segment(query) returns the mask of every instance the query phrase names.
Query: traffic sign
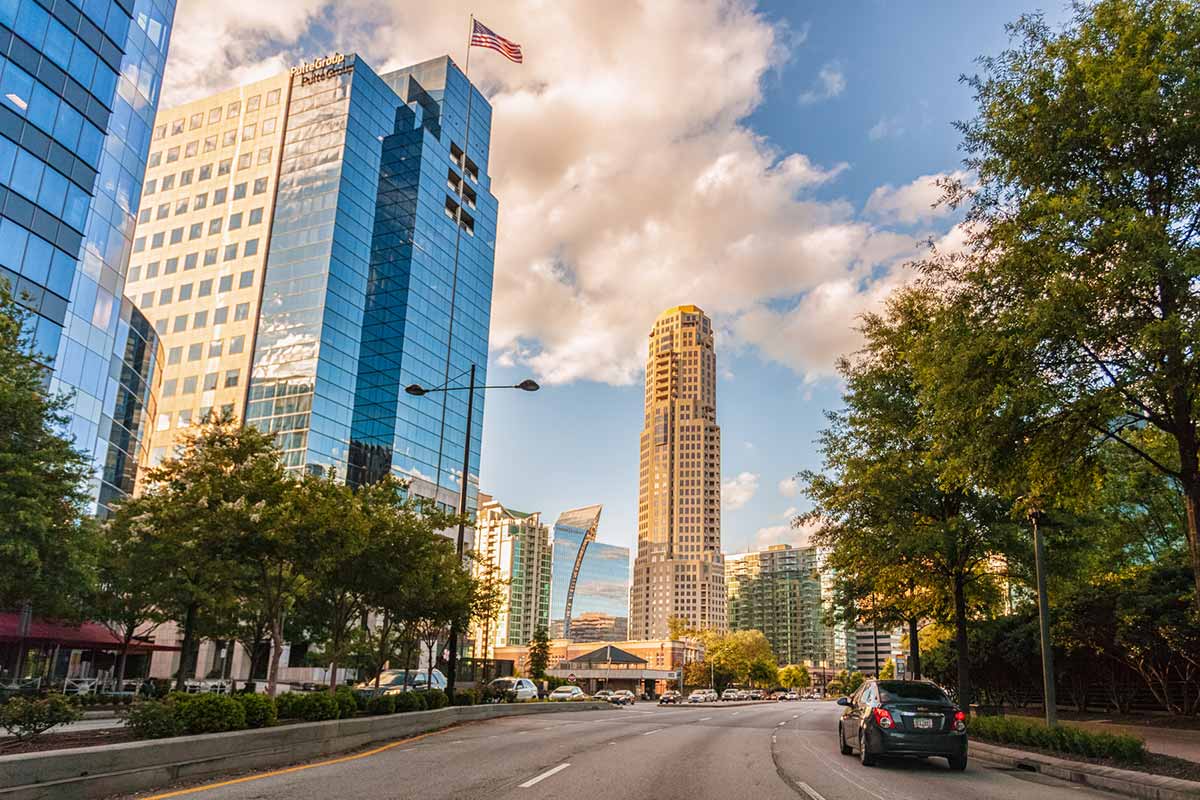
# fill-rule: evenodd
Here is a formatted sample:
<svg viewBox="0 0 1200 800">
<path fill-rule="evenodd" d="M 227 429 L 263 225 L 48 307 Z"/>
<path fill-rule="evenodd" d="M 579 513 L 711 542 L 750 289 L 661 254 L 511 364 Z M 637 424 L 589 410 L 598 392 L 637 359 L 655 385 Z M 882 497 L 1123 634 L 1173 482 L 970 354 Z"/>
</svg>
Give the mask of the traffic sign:
<svg viewBox="0 0 1200 800">
<path fill-rule="evenodd" d="M 568 682 L 572 684 L 576 682 L 576 677 L 574 673 L 570 673 L 567 677 Z"/>
</svg>

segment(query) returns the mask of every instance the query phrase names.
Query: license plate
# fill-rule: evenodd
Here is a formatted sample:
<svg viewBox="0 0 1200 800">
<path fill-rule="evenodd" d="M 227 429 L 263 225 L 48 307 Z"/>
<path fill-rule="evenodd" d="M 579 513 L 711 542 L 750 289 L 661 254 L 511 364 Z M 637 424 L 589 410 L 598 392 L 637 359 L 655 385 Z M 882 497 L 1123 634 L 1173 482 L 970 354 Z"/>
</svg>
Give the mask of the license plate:
<svg viewBox="0 0 1200 800">
<path fill-rule="evenodd" d="M 915 728 L 922 729 L 933 729 L 933 719 L 929 718 L 914 718 Z"/>
</svg>

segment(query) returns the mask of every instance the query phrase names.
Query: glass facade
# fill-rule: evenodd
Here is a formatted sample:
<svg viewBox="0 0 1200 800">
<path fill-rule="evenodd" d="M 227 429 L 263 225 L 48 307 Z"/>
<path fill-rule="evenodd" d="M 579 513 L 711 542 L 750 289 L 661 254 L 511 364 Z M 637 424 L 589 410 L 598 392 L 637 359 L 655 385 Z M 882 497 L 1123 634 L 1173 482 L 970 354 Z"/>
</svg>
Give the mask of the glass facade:
<svg viewBox="0 0 1200 800">
<path fill-rule="evenodd" d="M 21 302 L 35 312 L 30 320 L 38 353 L 54 367 L 49 388 L 72 395 L 68 433 L 94 463 L 93 494 L 101 509 L 131 484 L 129 456 L 140 451 L 147 391 L 152 389 L 158 343 L 142 317 L 121 301 L 145 164 L 174 11 L 173 0 L 0 0 L 0 276 L 12 283 Z"/>
<path fill-rule="evenodd" d="M 600 638 L 619 641 L 628 637 L 630 567 L 629 548 L 595 542 L 601 507 L 591 506 L 562 513 L 554 527 L 550 614 L 552 635 L 556 638 L 591 641 Z M 580 620 L 585 620 L 589 635 L 597 629 L 607 629 L 607 635 L 579 638 L 584 632 L 579 625 Z"/>
</svg>

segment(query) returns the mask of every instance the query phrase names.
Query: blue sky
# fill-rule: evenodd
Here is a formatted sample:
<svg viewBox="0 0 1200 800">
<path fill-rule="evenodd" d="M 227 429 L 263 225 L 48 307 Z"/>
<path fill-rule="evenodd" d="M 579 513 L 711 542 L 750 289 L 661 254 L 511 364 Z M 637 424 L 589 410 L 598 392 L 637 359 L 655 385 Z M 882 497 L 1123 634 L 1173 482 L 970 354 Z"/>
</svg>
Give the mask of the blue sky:
<svg viewBox="0 0 1200 800">
<path fill-rule="evenodd" d="M 781 69 L 763 77 L 764 101 L 745 121 L 782 151 L 803 153 L 818 164 L 848 163 L 849 167 L 817 194 L 828 200 L 842 199 L 861 209 L 874 189 L 884 184 L 903 185 L 922 175 L 952 171 L 960 166 L 959 136 L 950 123 L 973 115 L 971 93 L 957 78 L 974 70 L 973 61 L 980 54 L 998 52 L 1006 42 L 1004 22 L 1043 6 L 1021 3 L 895 2 L 870 0 L 838 3 L 769 2 L 760 7 L 775 24 L 786 24 L 795 38 L 808 34 Z M 487 398 L 482 485 L 516 507 L 543 510 L 550 520 L 564 508 L 599 502 L 605 505 L 600 538 L 633 547 L 636 543 L 637 461 L 642 408 L 642 385 L 615 386 L 585 380 L 546 388 L 537 394 L 494 392 Z M 718 386 L 718 414 L 723 444 L 722 471 L 726 481 L 746 472 L 757 476 L 757 490 L 741 508 L 723 510 L 723 540 L 726 552 L 742 551 L 759 541 L 784 540 L 789 510 L 806 508 L 803 496 L 785 494 L 778 485 L 800 470 L 819 466 L 814 442 L 824 423 L 824 411 L 841 404 L 837 379 L 825 377 L 809 382 L 788 367 L 764 359 L 752 349 L 724 350 L 719 357 L 724 378 Z M 839 71 L 846 85 L 836 97 L 802 104 L 800 96 L 821 85 L 819 73 L 828 64 Z M 495 381 L 520 380 L 529 370 L 491 365 Z M 1050 20 L 1065 18 L 1062 8 L 1055 6 Z M 948 217 L 937 229 L 947 230 L 955 221 Z"/>
<path fill-rule="evenodd" d="M 274 73 L 334 50 L 357 53 L 381 71 L 449 53 L 462 65 L 469 14 L 524 46 L 525 63 L 515 66 L 491 51 L 475 51 L 470 72 L 494 106 L 489 170 L 500 206 L 491 333 L 490 380 L 502 384 L 533 376 L 545 387 L 539 393 L 492 392 L 487 399 L 481 485 L 507 505 L 554 518 L 566 508 L 602 502 L 601 540 L 632 547 L 636 544 L 638 439 L 642 418 L 642 374 L 646 334 L 661 309 L 695 302 L 715 320 L 719 364 L 718 419 L 723 431 L 723 539 L 727 553 L 795 538 L 787 517 L 806 505 L 786 479 L 816 464 L 814 440 L 840 396 L 833 361 L 858 345 L 854 322 L 910 277 L 903 266 L 930 239 L 945 250 L 963 243 L 955 212 L 932 208 L 938 178 L 960 170 L 957 133 L 950 124 L 974 113 L 969 89 L 958 82 L 979 55 L 999 52 L 1007 40 L 1003 24 L 1040 6 L 1027 2 L 694 0 L 442 0 L 434 4 L 395 0 L 180 0 L 163 91 L 165 107 Z M 1052 23 L 1064 21 L 1064 3 L 1043 4 Z"/>
</svg>

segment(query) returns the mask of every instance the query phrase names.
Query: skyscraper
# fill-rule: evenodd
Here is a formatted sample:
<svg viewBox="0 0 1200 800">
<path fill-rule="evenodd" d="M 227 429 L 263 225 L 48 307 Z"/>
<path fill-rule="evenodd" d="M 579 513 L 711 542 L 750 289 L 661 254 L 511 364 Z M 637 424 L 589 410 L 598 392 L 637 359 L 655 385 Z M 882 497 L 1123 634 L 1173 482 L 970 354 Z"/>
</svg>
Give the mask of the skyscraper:
<svg viewBox="0 0 1200 800">
<path fill-rule="evenodd" d="M 644 426 L 640 438 L 639 532 L 631 599 L 631 639 L 667 638 L 669 619 L 679 616 L 692 627 L 722 631 L 727 628 L 724 566 L 721 551 L 720 502 L 720 430 L 716 420 L 716 369 L 713 332 L 709 318 L 694 304 L 669 308 L 659 316 L 649 334 L 649 351 L 646 369 Z"/>
<path fill-rule="evenodd" d="M 832 651 L 831 630 L 825 616 L 826 606 L 822 591 L 822 577 L 818 567 L 819 560 L 815 548 L 799 548 L 779 543 L 764 550 L 728 556 L 725 563 L 727 583 L 729 627 L 733 630 L 758 630 L 765 634 L 780 664 L 820 663 L 829 659 Z"/>
<path fill-rule="evenodd" d="M 0 274 L 31 313 L 29 324 L 39 355 L 54 366 L 50 390 L 71 394 L 67 432 L 93 463 L 92 495 L 101 513 L 112 500 L 130 491 L 151 405 L 159 345 L 145 319 L 122 296 L 148 146 L 175 9 L 174 0 L 94 0 L 51 3 L 46 0 L 8 0 L 0 4 Z"/>
<path fill-rule="evenodd" d="M 608 629 L 624 638 L 628 627 L 629 605 L 629 549 L 596 541 L 602 506 L 592 505 L 562 512 L 554 527 L 551 617 L 551 633 L 556 638 L 576 639 L 575 621 L 586 618 L 588 622 L 580 634 L 593 637 L 599 629 Z M 602 618 L 611 618 L 611 625 L 600 622 Z"/>
<path fill-rule="evenodd" d="M 411 491 L 453 509 L 457 504 L 468 398 L 461 391 L 410 397 L 403 387 L 461 385 L 471 364 L 476 364 L 478 385 L 485 385 L 497 208 L 487 172 L 491 108 L 448 56 L 380 75 L 355 55 L 333 54 L 264 80 L 201 99 L 158 114 L 127 292 L 144 307 L 163 340 L 167 358 L 151 458 L 163 458 L 182 430 L 212 412 L 225 412 L 275 434 L 289 468 L 332 471 L 354 482 L 370 482 L 390 473 L 411 481 Z M 475 396 L 468 506 L 474 508 L 484 396 Z"/>
</svg>

